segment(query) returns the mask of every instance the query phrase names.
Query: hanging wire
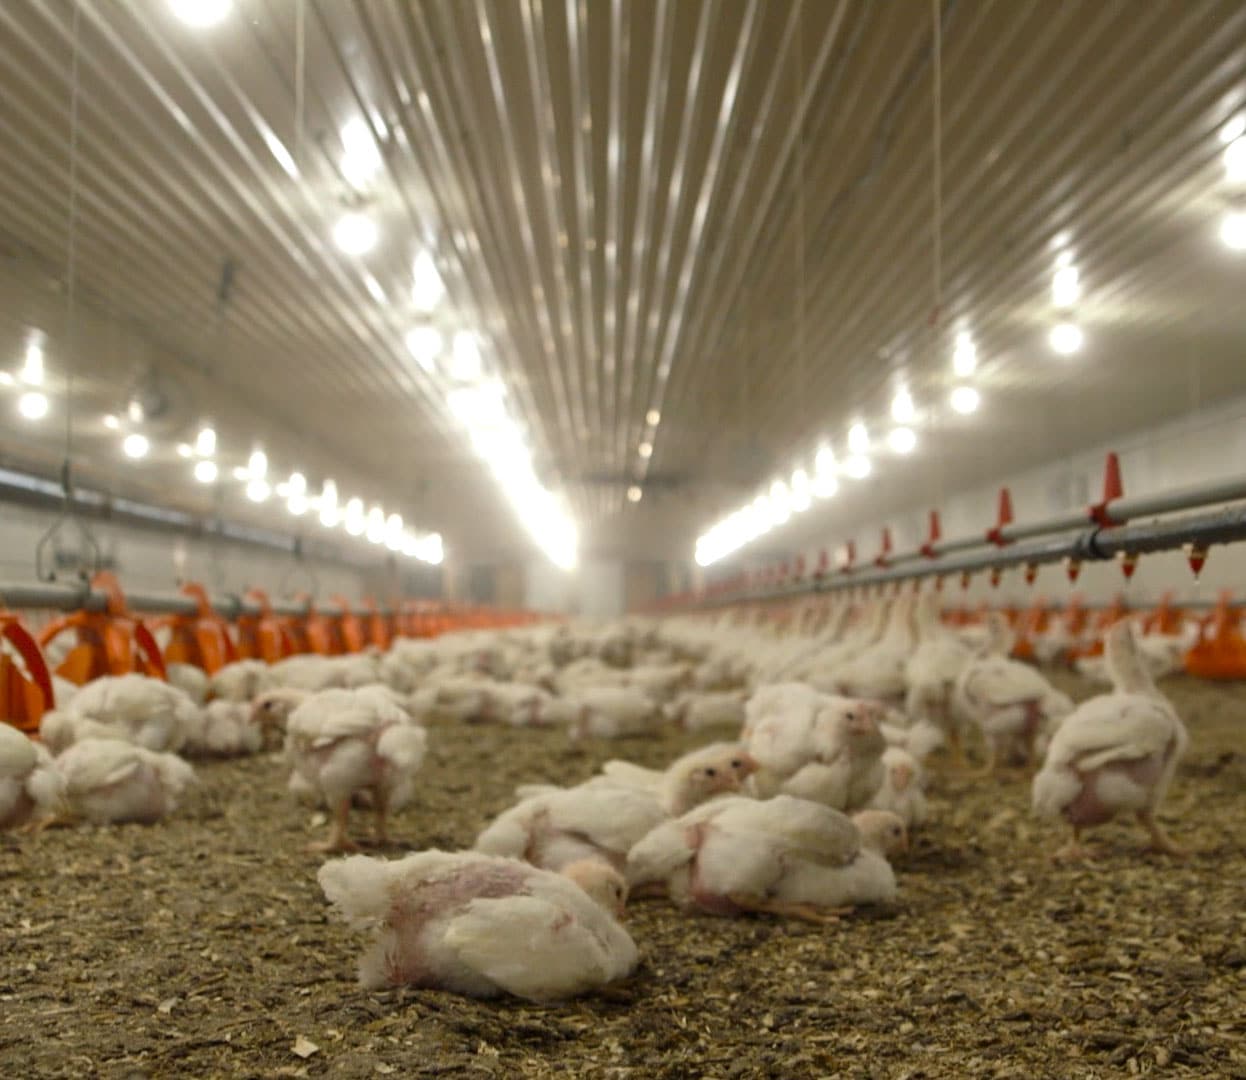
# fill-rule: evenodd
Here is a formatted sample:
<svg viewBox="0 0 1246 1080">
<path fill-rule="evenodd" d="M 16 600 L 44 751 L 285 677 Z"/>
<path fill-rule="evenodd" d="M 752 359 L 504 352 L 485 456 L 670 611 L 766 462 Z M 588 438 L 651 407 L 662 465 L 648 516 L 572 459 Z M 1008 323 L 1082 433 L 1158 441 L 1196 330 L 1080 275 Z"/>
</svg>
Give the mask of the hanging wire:
<svg viewBox="0 0 1246 1080">
<path fill-rule="evenodd" d="M 62 503 L 58 516 L 37 542 L 35 551 L 36 577 L 49 582 L 55 579 L 55 566 L 45 567 L 45 553 L 67 522 L 72 522 L 79 533 L 78 573 L 85 578 L 88 567 L 92 573 L 99 568 L 100 549 L 92 533 L 76 512 L 73 499 L 72 472 L 74 442 L 73 413 L 76 336 L 76 279 L 78 204 L 80 70 L 80 33 L 81 9 L 75 1 L 72 15 L 68 155 L 68 194 L 65 286 L 66 304 L 66 319 L 64 361 L 65 379 L 64 402 L 65 432 L 65 454 L 61 469 Z"/>
<path fill-rule="evenodd" d="M 931 66 L 932 70 L 932 299 L 933 305 L 930 318 L 933 362 L 937 365 L 941 357 L 943 311 L 942 285 L 943 229 L 942 184 L 942 0 L 931 0 L 932 24 Z M 942 451 L 936 451 L 936 502 L 942 505 L 945 495 L 945 459 Z"/>
<path fill-rule="evenodd" d="M 807 113 L 799 117 L 799 133 L 796 148 L 796 259 L 797 267 L 796 314 L 797 381 L 801 391 L 800 424 L 797 430 L 804 431 L 808 426 L 812 395 L 808 383 L 806 352 L 806 228 L 805 183 Z M 795 37 L 796 59 L 796 99 L 798 103 L 804 101 L 804 68 L 803 45 L 804 0 L 800 0 L 796 11 L 797 31 Z"/>
<path fill-rule="evenodd" d="M 304 0 L 296 0 L 295 12 L 296 26 L 295 85 L 294 150 L 295 161 L 301 168 L 302 162 L 301 151 L 303 139 L 304 125 L 306 72 L 306 13 Z"/>
</svg>

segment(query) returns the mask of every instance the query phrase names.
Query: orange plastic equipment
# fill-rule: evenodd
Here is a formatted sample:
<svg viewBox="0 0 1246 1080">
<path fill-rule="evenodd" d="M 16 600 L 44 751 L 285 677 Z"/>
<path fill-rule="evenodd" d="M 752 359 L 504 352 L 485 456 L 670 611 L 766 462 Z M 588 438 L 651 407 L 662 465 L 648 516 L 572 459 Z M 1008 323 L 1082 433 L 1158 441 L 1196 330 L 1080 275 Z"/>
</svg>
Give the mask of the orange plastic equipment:
<svg viewBox="0 0 1246 1080">
<path fill-rule="evenodd" d="M 1013 653 L 1016 658 L 1024 660 L 1031 660 L 1035 659 L 1034 639 L 1046 631 L 1049 624 L 1048 604 L 1044 597 L 1039 597 L 1030 608 L 1021 615 L 1016 624 L 1017 633 Z"/>
<path fill-rule="evenodd" d="M 1144 632 L 1148 634 L 1156 634 L 1175 635 L 1181 631 L 1183 620 L 1183 613 L 1172 608 L 1172 591 L 1164 593 L 1157 607 L 1146 615 L 1142 624 Z"/>
<path fill-rule="evenodd" d="M 194 665 L 210 675 L 214 674 L 226 664 L 238 660 L 238 652 L 228 632 L 227 622 L 212 610 L 204 587 L 197 583 L 186 583 L 180 591 L 196 601 L 198 609 L 196 615 L 172 615 L 153 622 L 153 625 L 167 626 L 171 632 L 171 639 L 164 653 L 165 663 L 178 663 Z"/>
<path fill-rule="evenodd" d="M 341 609 L 337 621 L 338 636 L 344 652 L 361 653 L 368 643 L 366 629 L 363 621 L 355 614 L 349 601 L 341 595 L 335 595 L 330 599 Z"/>
<path fill-rule="evenodd" d="M 328 616 L 317 610 L 311 597 L 306 593 L 301 593 L 295 598 L 306 606 L 306 614 L 300 619 L 296 619 L 292 627 L 292 632 L 297 645 L 304 646 L 297 651 L 330 656 L 341 655 L 345 650 L 337 620 Z"/>
<path fill-rule="evenodd" d="M 37 733 L 42 715 L 54 705 L 53 687 L 47 667 L 38 645 L 16 615 L 0 610 L 0 635 L 7 639 L 24 661 L 26 672 L 6 653 L 0 652 L 0 721 L 6 722 L 31 735 Z"/>
<path fill-rule="evenodd" d="M 238 637 L 237 654 L 242 659 L 259 659 L 271 664 L 296 653 L 295 643 L 288 623 L 274 614 L 267 593 L 260 589 L 250 589 L 244 597 L 261 608 L 259 615 L 243 614 L 237 618 Z"/>
<path fill-rule="evenodd" d="M 75 612 L 52 621 L 43 628 L 37 640 L 44 648 L 63 631 L 76 630 L 77 642 L 55 673 L 79 685 L 101 676 L 139 673 L 164 680 L 166 674 L 159 648 L 147 625 L 128 612 L 124 596 L 114 574 L 102 570 L 91 579 L 91 587 L 107 593 L 107 606 L 104 612 Z"/>
<path fill-rule="evenodd" d="M 1198 643 L 1185 655 L 1185 666 L 1189 674 L 1204 678 L 1222 680 L 1246 679 L 1246 640 L 1239 629 L 1240 611 L 1231 606 L 1231 595 L 1227 591 L 1222 593 L 1209 625 L 1204 626 Z"/>
<path fill-rule="evenodd" d="M 363 602 L 369 613 L 366 620 L 367 639 L 369 644 L 383 652 L 389 649 L 392 643 L 394 635 L 394 629 L 391 617 L 383 614 L 378 610 L 375 600 L 370 597 L 366 597 Z M 391 610 L 396 610 L 396 606 L 391 604 Z"/>
</svg>

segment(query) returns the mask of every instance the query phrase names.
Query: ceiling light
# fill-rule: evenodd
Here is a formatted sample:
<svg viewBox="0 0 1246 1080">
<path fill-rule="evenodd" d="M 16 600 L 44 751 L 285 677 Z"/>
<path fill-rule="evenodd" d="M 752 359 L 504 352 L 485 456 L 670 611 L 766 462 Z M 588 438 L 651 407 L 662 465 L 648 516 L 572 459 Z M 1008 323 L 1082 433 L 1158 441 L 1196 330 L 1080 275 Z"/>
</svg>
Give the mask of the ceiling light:
<svg viewBox="0 0 1246 1080">
<path fill-rule="evenodd" d="M 379 544 L 385 539 L 385 515 L 383 509 L 375 505 L 369 512 L 365 534 L 368 541 L 374 544 Z"/>
<path fill-rule="evenodd" d="M 193 456 L 194 450 L 188 443 L 179 443 L 176 448 L 177 455 L 184 459 L 188 459 Z"/>
<path fill-rule="evenodd" d="M 23 367 L 19 373 L 19 377 L 22 382 L 32 386 L 42 386 L 44 381 L 44 356 L 42 346 L 38 339 L 30 343 L 27 348 Z"/>
<path fill-rule="evenodd" d="M 292 493 L 289 498 L 287 504 L 287 508 L 292 515 L 297 517 L 303 515 L 308 508 L 308 501 L 305 494 L 297 493 Z"/>
<path fill-rule="evenodd" d="M 500 383 L 474 387 L 462 387 L 448 392 L 446 400 L 447 406 L 452 414 L 467 426 L 473 428 L 473 435 L 480 429 L 498 427 L 508 421 Z"/>
<path fill-rule="evenodd" d="M 868 430 L 863 423 L 858 422 L 852 425 L 848 434 L 848 445 L 851 452 L 855 455 L 863 455 L 868 452 L 870 444 Z"/>
<path fill-rule="evenodd" d="M 266 481 L 260 478 L 249 480 L 245 490 L 247 496 L 252 502 L 261 503 L 267 500 L 271 494 L 271 487 Z"/>
<path fill-rule="evenodd" d="M 966 377 L 974 373 L 977 366 L 977 358 L 976 347 L 971 337 L 966 332 L 958 335 L 953 354 L 953 371 L 959 377 Z"/>
<path fill-rule="evenodd" d="M 815 473 L 819 476 L 833 476 L 836 468 L 836 461 L 834 451 L 829 447 L 823 446 L 817 450 L 815 457 Z"/>
<path fill-rule="evenodd" d="M 651 457 L 653 452 L 653 447 L 651 443 L 646 441 L 639 444 L 638 448 L 638 452 L 641 458 L 647 459 Z"/>
<path fill-rule="evenodd" d="M 1080 297 L 1080 285 L 1078 269 L 1074 266 L 1069 265 L 1058 269 L 1054 275 L 1052 285 L 1052 299 L 1056 307 L 1063 308 L 1072 307 Z"/>
<path fill-rule="evenodd" d="M 12 374 L 6 371 L 0 371 L 0 385 L 7 386 L 13 386 L 16 380 L 14 378 Z"/>
<path fill-rule="evenodd" d="M 775 525 L 782 525 L 791 517 L 791 500 L 787 486 L 781 481 L 776 481 L 771 485 L 769 498 L 771 518 Z"/>
<path fill-rule="evenodd" d="M 818 472 L 815 476 L 812 491 L 818 498 L 830 498 L 838 492 L 838 481 L 833 472 Z"/>
<path fill-rule="evenodd" d="M 1062 269 L 1071 266 L 1074 259 L 1074 252 L 1066 247 L 1064 250 L 1059 251 L 1056 257 L 1055 264 L 1057 269 Z M 1066 237 L 1064 242 L 1067 244 L 1069 238 Z"/>
<path fill-rule="evenodd" d="M 125 455 L 133 459 L 143 458 L 149 452 L 150 444 L 147 437 L 139 433 L 130 433 L 123 441 L 122 447 Z"/>
<path fill-rule="evenodd" d="M 21 395 L 18 401 L 18 411 L 22 417 L 29 420 L 36 421 L 45 417 L 49 409 L 49 400 L 42 392 L 28 392 Z"/>
<path fill-rule="evenodd" d="M 891 404 L 891 414 L 896 423 L 907 424 L 914 419 L 916 412 L 912 398 L 907 389 L 901 389 L 894 397 Z"/>
<path fill-rule="evenodd" d="M 379 234 L 378 225 L 369 217 L 359 212 L 348 212 L 340 217 L 333 228 L 333 238 L 340 250 L 349 255 L 364 255 L 375 247 Z"/>
<path fill-rule="evenodd" d="M 1220 235 L 1222 242 L 1231 249 L 1237 251 L 1246 250 L 1246 213 L 1240 212 L 1231 212 L 1226 214 L 1221 224 Z"/>
<path fill-rule="evenodd" d="M 753 522 L 758 534 L 768 532 L 772 524 L 771 509 L 769 499 L 764 494 L 756 498 L 751 505 Z"/>
<path fill-rule="evenodd" d="M 385 544 L 391 550 L 396 552 L 402 549 L 404 539 L 403 532 L 403 521 L 401 515 L 391 514 L 387 519 L 385 525 Z"/>
<path fill-rule="evenodd" d="M 422 313 L 430 313 L 439 305 L 445 294 L 445 286 L 429 251 L 421 251 L 416 257 L 413 264 L 413 280 L 411 296 L 416 309 Z"/>
<path fill-rule="evenodd" d="M 249 470 L 245 467 L 237 466 L 231 470 L 232 475 L 235 480 L 244 481 L 248 480 L 250 476 Z"/>
<path fill-rule="evenodd" d="M 452 360 L 450 372 L 455 379 L 467 382 L 477 380 L 481 374 L 481 358 L 478 339 L 473 332 L 460 330 L 454 334 L 452 346 Z"/>
<path fill-rule="evenodd" d="M 443 347 L 443 339 L 441 333 L 433 326 L 417 326 L 407 333 L 405 340 L 408 349 L 421 367 L 430 374 L 434 371 L 436 358 L 441 354 Z"/>
<path fill-rule="evenodd" d="M 1224 144 L 1231 144 L 1246 134 L 1246 113 L 1238 113 L 1223 124 L 1219 132 L 1219 139 Z"/>
<path fill-rule="evenodd" d="M 871 465 L 869 458 L 863 455 L 853 455 L 844 462 L 844 472 L 853 479 L 861 480 L 870 475 Z"/>
<path fill-rule="evenodd" d="M 232 0 L 170 0 L 170 6 L 176 16 L 189 25 L 198 29 L 206 29 L 219 23 L 231 12 L 233 5 Z"/>
<path fill-rule="evenodd" d="M 888 444 L 893 451 L 899 454 L 909 454 L 915 449 L 917 442 L 916 436 L 912 429 L 905 427 L 899 427 L 892 430 L 888 436 Z"/>
<path fill-rule="evenodd" d="M 363 534 L 366 527 L 366 523 L 362 501 L 358 498 L 351 498 L 346 505 L 345 524 L 346 531 L 353 536 L 359 536 Z"/>
<path fill-rule="evenodd" d="M 1070 355 L 1080 350 L 1084 343 L 1084 334 L 1080 327 L 1075 324 L 1066 322 L 1058 324 L 1050 331 L 1049 342 L 1054 351 L 1063 355 Z"/>
<path fill-rule="evenodd" d="M 646 414 L 646 423 L 652 427 L 656 426 L 660 423 L 661 415 L 659 411 L 655 409 L 651 409 Z"/>
<path fill-rule="evenodd" d="M 980 394 L 975 388 L 968 386 L 959 386 L 952 390 L 950 397 L 950 403 L 953 409 L 958 413 L 966 415 L 975 412 L 980 402 Z"/>
<path fill-rule="evenodd" d="M 643 494 L 642 489 L 636 485 L 631 485 L 627 490 L 627 498 L 629 502 L 636 503 L 641 501 Z"/>
<path fill-rule="evenodd" d="M 299 179 L 300 175 L 298 167 L 290 152 L 282 142 L 271 130 L 264 129 L 263 138 L 271 153 L 291 179 Z"/>
<path fill-rule="evenodd" d="M 196 453 L 202 457 L 211 457 L 215 452 L 217 444 L 216 432 L 211 427 L 205 426 L 198 432 L 195 445 Z"/>
<path fill-rule="evenodd" d="M 324 527 L 331 528 L 338 524 L 339 518 L 337 503 L 338 494 L 335 482 L 331 479 L 325 479 L 319 499 L 319 520 Z"/>
<path fill-rule="evenodd" d="M 288 483 L 288 489 L 291 494 L 298 495 L 305 495 L 307 488 L 306 478 L 299 472 L 295 471 L 290 476 Z"/>
<path fill-rule="evenodd" d="M 218 468 L 215 462 L 205 459 L 196 462 L 193 472 L 194 478 L 199 482 L 205 484 L 213 483 L 218 478 Z"/>
<path fill-rule="evenodd" d="M 137 398 L 132 398 L 127 405 L 127 415 L 131 422 L 140 423 L 145 419 L 145 410 L 142 402 Z"/>
<path fill-rule="evenodd" d="M 340 163 L 342 174 L 355 189 L 364 189 L 381 169 L 382 161 L 372 130 L 364 119 L 357 117 L 347 122 L 341 130 L 340 135 L 345 151 Z"/>
<path fill-rule="evenodd" d="M 1232 182 L 1246 181 L 1246 137 L 1239 137 L 1227 146 L 1224 152 L 1223 158 L 1227 179 Z"/>
<path fill-rule="evenodd" d="M 267 457 L 263 450 L 257 449 L 251 453 L 248 463 L 248 475 L 253 479 L 262 479 L 266 476 L 268 464 Z"/>
<path fill-rule="evenodd" d="M 112 414 L 106 414 L 102 420 L 103 426 L 109 430 L 118 430 L 120 426 L 120 421 L 118 417 Z"/>
<path fill-rule="evenodd" d="M 387 304 L 388 298 L 378 280 L 370 273 L 364 274 L 364 282 L 367 289 L 375 301 L 380 304 Z"/>
</svg>

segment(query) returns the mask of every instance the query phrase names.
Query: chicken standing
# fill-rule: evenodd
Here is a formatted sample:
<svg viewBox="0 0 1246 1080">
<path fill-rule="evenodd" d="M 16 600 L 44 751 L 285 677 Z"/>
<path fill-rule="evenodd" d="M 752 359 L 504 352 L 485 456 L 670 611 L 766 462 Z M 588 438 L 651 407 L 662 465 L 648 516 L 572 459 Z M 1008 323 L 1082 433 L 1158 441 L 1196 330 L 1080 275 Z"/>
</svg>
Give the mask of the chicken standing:
<svg viewBox="0 0 1246 1080">
<path fill-rule="evenodd" d="M 357 690 L 331 689 L 310 696 L 290 714 L 286 727 L 285 749 L 294 771 L 309 788 L 325 800 L 333 815 L 328 840 L 310 846 L 310 850 L 341 851 L 355 848 L 346 832 L 352 797 L 358 792 L 370 792 L 376 816 L 376 840 L 387 843 L 387 814 L 407 804 L 415 791 L 415 775 L 424 761 L 427 733 L 399 706 L 378 689 L 366 688 Z"/>
<path fill-rule="evenodd" d="M 633 941 L 617 920 L 627 893 L 619 873 L 597 863 L 569 865 L 561 875 L 513 860 L 471 853 L 428 851 L 390 862 L 359 856 L 326 863 L 317 875 L 326 896 L 352 926 L 374 930 L 377 939 L 358 965 L 361 984 L 368 988 L 397 985 L 437 988 L 475 997 L 492 997 L 504 992 L 536 1002 L 568 998 L 625 977 L 634 969 L 639 955 Z"/>
<path fill-rule="evenodd" d="M 1077 859 L 1087 854 L 1080 844 L 1082 829 L 1107 822 L 1119 814 L 1132 812 L 1147 831 L 1154 850 L 1174 856 L 1182 855 L 1155 817 L 1189 741 L 1187 731 L 1170 703 L 1158 692 L 1137 648 L 1130 625 L 1123 621 L 1110 628 L 1105 639 L 1105 657 L 1114 692 L 1087 700 L 1063 720 L 1051 739 L 1042 768 L 1034 778 L 1032 789 L 1033 809 L 1042 817 L 1063 817 L 1073 827 L 1073 841 L 1055 854 L 1061 860 Z"/>
</svg>

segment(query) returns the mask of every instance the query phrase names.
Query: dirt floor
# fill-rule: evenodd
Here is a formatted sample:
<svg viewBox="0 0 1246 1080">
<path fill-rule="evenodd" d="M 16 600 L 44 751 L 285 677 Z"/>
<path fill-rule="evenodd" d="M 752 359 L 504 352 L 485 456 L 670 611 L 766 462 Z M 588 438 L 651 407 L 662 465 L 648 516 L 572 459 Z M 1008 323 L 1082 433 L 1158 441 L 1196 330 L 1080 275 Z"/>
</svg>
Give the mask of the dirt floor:
<svg viewBox="0 0 1246 1080">
<path fill-rule="evenodd" d="M 831 929 L 758 918 L 687 917 L 658 901 L 637 902 L 628 918 L 644 960 L 632 980 L 601 995 L 556 1007 L 468 1000 L 426 991 L 363 992 L 354 984 L 361 939 L 330 917 L 314 877 L 320 859 L 301 850 L 321 829 L 287 798 L 280 762 L 268 757 L 200 766 L 202 788 L 173 819 L 160 826 L 50 831 L 37 838 L 0 836 L 0 1077 L 400 1076 L 712 1078 L 1246 1076 L 1246 686 L 1214 687 L 1177 679 L 1164 685 L 1191 728 L 1192 746 L 1162 816 L 1176 839 L 1195 853 L 1183 864 L 1141 852 L 1141 831 L 1122 825 L 1098 831 L 1098 865 L 1057 869 L 1045 857 L 1065 836 L 1028 816 L 1028 785 L 1019 777 L 979 784 L 935 779 L 934 820 L 899 871 L 902 897 L 894 910 L 858 915 Z M 658 743 L 632 740 L 573 751 L 560 733 L 437 726 L 420 802 L 399 816 L 393 855 L 408 848 L 465 846 L 521 780 L 579 780 L 610 755 L 658 763 L 702 739 L 672 736 Z M 1090 695 L 1087 684 L 1061 679 L 1078 698 Z"/>
</svg>

